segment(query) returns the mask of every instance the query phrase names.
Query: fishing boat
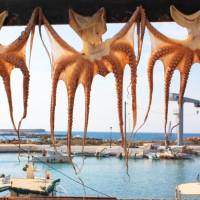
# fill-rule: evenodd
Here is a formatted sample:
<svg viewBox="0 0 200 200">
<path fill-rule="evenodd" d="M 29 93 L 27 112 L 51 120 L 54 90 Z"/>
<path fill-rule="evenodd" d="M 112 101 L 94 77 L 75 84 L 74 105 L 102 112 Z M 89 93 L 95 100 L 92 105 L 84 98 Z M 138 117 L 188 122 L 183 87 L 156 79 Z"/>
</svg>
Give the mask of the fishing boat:
<svg viewBox="0 0 200 200">
<path fill-rule="evenodd" d="M 36 169 L 34 167 L 32 162 L 30 162 L 22 169 L 25 170 L 27 174 L 26 178 L 13 178 L 9 175 L 5 176 L 6 175 L 2 175 L 0 178 L 0 192 L 4 192 L 4 191 L 8 190 L 11 192 L 11 196 L 16 196 L 28 194 L 30 196 L 43 195 L 48 196 L 51 194 L 53 196 L 57 183 L 60 182 L 60 179 L 53 180 L 50 174 L 46 172 L 44 177 L 35 177 L 34 171 L 35 173 Z"/>
<path fill-rule="evenodd" d="M 32 162 L 37 162 L 54 163 L 70 163 L 70 159 L 67 153 L 61 151 L 57 149 L 50 149 L 46 150 L 43 150 L 42 155 L 32 155 Z"/>
</svg>

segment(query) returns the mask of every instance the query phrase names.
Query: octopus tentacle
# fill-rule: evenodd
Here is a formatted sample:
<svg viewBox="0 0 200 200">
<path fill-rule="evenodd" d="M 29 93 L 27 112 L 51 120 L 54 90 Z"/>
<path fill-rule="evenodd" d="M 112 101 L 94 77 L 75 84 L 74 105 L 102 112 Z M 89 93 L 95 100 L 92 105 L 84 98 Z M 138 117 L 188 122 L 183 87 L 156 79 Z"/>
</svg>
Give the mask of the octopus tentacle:
<svg viewBox="0 0 200 200">
<path fill-rule="evenodd" d="M 138 26 L 137 30 L 137 34 L 138 38 L 137 37 L 138 43 L 138 49 L 137 57 L 136 60 L 138 64 L 141 56 L 141 54 L 142 48 L 144 35 L 145 31 L 145 27 L 146 15 L 143 8 L 141 6 L 140 9 L 140 18 L 137 24 Z"/>
<path fill-rule="evenodd" d="M 56 100 L 57 87 L 59 78 L 59 75 L 61 74 L 55 73 L 53 78 L 52 85 L 51 99 L 50 112 L 50 120 L 51 136 L 52 143 L 53 145 L 55 144 L 54 135 L 55 118 L 55 114 Z"/>
<path fill-rule="evenodd" d="M 187 82 L 189 75 L 190 70 L 193 62 L 193 53 L 194 52 L 191 51 L 187 52 L 187 53 L 185 57 L 185 61 L 183 65 L 184 71 L 182 71 L 180 70 L 180 84 L 179 99 L 178 101 L 179 105 L 179 110 L 180 110 L 183 104 L 183 99 L 186 87 Z"/>
<path fill-rule="evenodd" d="M 123 72 L 122 67 L 121 67 L 119 62 L 115 56 L 111 54 L 112 55 L 106 56 L 103 58 L 108 61 L 112 66 L 112 70 L 115 77 L 116 85 L 117 94 L 118 104 L 118 111 L 119 125 L 121 134 L 122 142 L 122 146 L 126 145 L 125 144 L 125 140 L 123 126 L 123 108 L 122 104 L 123 100 Z"/>
<path fill-rule="evenodd" d="M 131 84 L 132 102 L 132 107 L 133 129 L 133 131 L 136 125 L 137 119 L 137 103 L 136 94 L 137 70 L 137 65 L 135 56 L 133 52 L 133 48 L 130 45 L 126 44 L 120 43 L 112 46 L 112 50 L 115 51 L 119 51 L 123 53 L 128 56 L 128 59 L 127 64 L 129 64 L 131 72 Z"/>
<path fill-rule="evenodd" d="M 51 98 L 50 115 L 50 120 L 51 136 L 53 146 L 55 144 L 54 135 L 55 116 L 56 99 L 57 87 L 60 76 L 60 75 L 64 70 L 65 68 L 69 66 L 75 62 L 77 57 L 73 57 L 75 56 L 71 57 L 70 57 L 66 60 L 65 61 L 65 65 L 62 64 L 62 63 L 56 67 L 54 73 L 53 72 L 52 83 L 52 87 Z"/>
<path fill-rule="evenodd" d="M 66 43 L 57 33 L 53 28 L 46 18 L 41 9 L 39 12 L 40 22 L 39 31 L 41 39 L 42 39 L 41 29 L 41 25 L 42 21 L 43 23 L 51 35 L 58 44 L 63 48 L 74 53 L 80 54 L 76 51 L 76 50 Z M 42 14 L 42 18 L 41 16 Z"/>
<path fill-rule="evenodd" d="M 26 28 L 17 39 L 13 42 L 7 47 L 8 49 L 8 51 L 16 51 L 23 48 L 25 46 L 30 34 L 30 33 L 34 34 L 35 24 L 36 24 L 38 20 L 39 10 L 41 8 L 35 8 L 29 21 L 26 27 Z M 32 35 L 31 42 L 31 49 L 32 47 L 33 37 Z"/>
<path fill-rule="evenodd" d="M 68 120 L 67 137 L 67 141 L 68 155 L 71 156 L 71 143 L 72 133 L 73 115 L 74 101 L 76 92 L 80 79 L 80 73 L 84 62 L 81 58 L 77 63 L 72 74 L 70 79 L 65 80 L 65 77 L 64 80 L 67 90 L 68 100 Z"/>
<path fill-rule="evenodd" d="M 68 154 L 71 155 L 71 144 L 72 132 L 73 116 L 74 100 L 77 87 L 77 83 L 73 83 L 75 84 L 70 84 L 70 86 L 67 86 L 68 96 L 68 123 L 67 136 Z"/>
<path fill-rule="evenodd" d="M 93 70 L 91 70 L 92 66 L 93 65 L 89 62 L 86 62 L 85 64 L 87 76 L 87 83 L 83 83 L 85 96 L 85 115 L 84 132 L 83 143 L 85 146 L 86 142 L 87 130 L 88 126 L 89 112 L 90 98 L 91 88 L 93 77 Z"/>
<path fill-rule="evenodd" d="M 199 63 L 200 61 L 200 50 L 197 49 L 195 52 L 197 56 Z"/>
<path fill-rule="evenodd" d="M 87 130 L 88 125 L 89 113 L 90 98 L 91 88 L 91 84 L 91 83 L 84 86 L 85 100 L 85 117 L 84 132 L 83 142 L 84 146 L 86 144 Z"/>
<path fill-rule="evenodd" d="M 156 61 L 160 59 L 166 55 L 171 53 L 175 51 L 175 48 L 172 46 L 166 46 L 168 47 L 164 47 L 157 51 L 153 53 L 149 60 L 148 65 L 147 73 L 148 75 L 149 91 L 149 100 L 146 115 L 145 113 L 145 117 L 144 120 L 142 124 L 139 128 L 139 129 L 145 124 L 149 114 L 151 106 L 153 93 L 153 72 Z"/>
<path fill-rule="evenodd" d="M 155 38 L 160 40 L 169 45 L 171 44 L 174 45 L 176 44 L 176 42 L 171 40 L 171 39 L 167 37 L 156 29 L 157 28 L 154 28 L 148 20 L 149 19 L 146 19 L 146 23 L 145 24 L 147 28 L 150 32 L 150 33 L 154 35 Z"/>
<path fill-rule="evenodd" d="M 18 130 L 19 130 L 23 119 L 25 119 L 27 114 L 28 102 L 29 91 L 29 87 L 30 77 L 29 72 L 26 66 L 27 65 L 23 65 L 26 67 L 21 68 L 20 66 L 20 69 L 23 75 L 23 98 L 24 110 L 23 115 L 18 125 Z"/>
<path fill-rule="evenodd" d="M 16 126 L 14 121 L 13 112 L 13 107 L 12 98 L 11 87 L 10 82 L 10 78 L 9 74 L 5 73 L 4 73 L 2 77 L 3 79 L 4 85 L 6 92 L 8 101 L 10 116 L 12 124 L 16 132 L 16 129 L 17 131 Z M 18 137 L 19 139 L 19 134 Z"/>
<path fill-rule="evenodd" d="M 184 54 L 184 52 L 178 52 L 180 53 L 176 53 L 172 58 L 168 66 L 166 66 L 165 73 L 165 84 L 164 88 L 165 86 L 165 92 L 164 90 L 165 96 L 165 106 L 164 121 L 165 119 L 164 124 L 165 140 L 166 142 L 167 136 L 167 132 L 166 128 L 167 130 L 168 113 L 168 108 L 169 94 L 170 84 L 172 77 L 173 74 L 177 66 L 180 62 L 181 61 Z"/>
<path fill-rule="evenodd" d="M 136 89 L 137 79 L 136 81 L 137 76 L 137 72 L 136 65 L 135 67 L 131 67 L 131 85 L 132 101 L 132 112 L 133 118 L 132 116 L 133 120 L 133 130 L 134 130 L 136 125 L 137 119 L 137 104 L 136 93 Z"/>
<path fill-rule="evenodd" d="M 135 23 L 137 18 L 139 17 L 140 11 L 140 7 L 137 7 L 135 11 L 129 20 L 124 26 L 121 30 L 122 31 L 118 32 L 113 38 L 115 42 L 116 41 L 121 38 L 125 36 L 128 31 L 130 30 L 131 26 Z"/>
<path fill-rule="evenodd" d="M 19 131 L 22 121 L 26 116 L 27 114 L 28 101 L 29 91 L 29 81 L 30 77 L 28 69 L 25 62 L 24 58 L 20 58 L 13 54 L 13 53 L 11 54 L 7 54 L 7 55 L 2 57 L 5 61 L 15 66 L 15 68 L 19 68 L 21 71 L 23 75 L 23 105 L 24 109 L 22 117 L 19 122 L 18 125 L 18 131 Z"/>
</svg>

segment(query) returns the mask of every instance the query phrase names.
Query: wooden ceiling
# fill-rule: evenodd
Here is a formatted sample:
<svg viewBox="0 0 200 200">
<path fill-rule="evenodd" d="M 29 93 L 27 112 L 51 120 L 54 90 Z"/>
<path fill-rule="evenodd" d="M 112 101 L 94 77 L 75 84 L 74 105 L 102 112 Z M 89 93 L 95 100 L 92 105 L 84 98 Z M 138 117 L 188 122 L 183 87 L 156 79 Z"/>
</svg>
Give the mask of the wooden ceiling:
<svg viewBox="0 0 200 200">
<path fill-rule="evenodd" d="M 173 4 L 179 9 L 187 14 L 190 14 L 196 11 L 200 10 L 200 0 L 0 0 L 0 11 L 8 10 L 9 16 L 4 24 L 9 25 L 25 25 L 30 17 L 31 14 L 34 8 L 39 6 L 43 9 L 49 21 L 53 24 L 64 24 L 68 23 L 68 8 L 72 8 L 77 12 L 83 15 L 90 15 L 97 11 L 100 7 L 105 7 L 107 14 L 107 22 L 112 23 L 117 23 L 126 22 L 130 17 L 136 6 L 142 5 L 146 9 L 146 14 L 150 21 L 156 22 L 171 21 L 169 10 L 169 6 Z"/>
</svg>

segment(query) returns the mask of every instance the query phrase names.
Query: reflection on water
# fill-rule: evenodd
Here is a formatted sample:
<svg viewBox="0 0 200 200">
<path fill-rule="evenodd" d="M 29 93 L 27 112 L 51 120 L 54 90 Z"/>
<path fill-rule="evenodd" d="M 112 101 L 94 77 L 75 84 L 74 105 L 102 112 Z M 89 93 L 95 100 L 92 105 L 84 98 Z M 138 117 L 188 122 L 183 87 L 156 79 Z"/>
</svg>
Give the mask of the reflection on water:
<svg viewBox="0 0 200 200">
<path fill-rule="evenodd" d="M 86 185 L 87 185 L 111 196 L 115 196 L 121 198 L 173 198 L 175 195 L 175 186 L 180 183 L 196 181 L 196 176 L 200 170 L 200 158 L 196 158 L 193 160 L 176 160 L 178 161 L 170 160 L 153 161 L 145 159 L 143 160 L 129 160 L 129 172 L 130 178 L 126 173 L 125 162 L 116 158 L 106 158 L 104 159 L 88 158 L 84 160 L 84 167 L 79 175 Z M 84 191 L 82 186 L 75 183 L 66 177 L 65 177 L 59 172 L 62 172 L 71 177 L 79 181 L 70 164 L 56 164 L 46 165 L 39 163 L 36 164 L 37 169 L 36 176 L 44 175 L 45 170 L 49 170 L 55 179 L 60 177 L 61 182 L 57 188 L 59 195 L 69 195 L 77 196 L 84 195 Z M 22 170 L 28 158 L 24 157 L 20 157 L 20 163 L 17 158 L 17 154 L 0 154 L 0 173 L 11 174 L 12 177 L 24 177 L 27 175 Z M 103 196 L 93 191 L 86 189 L 86 195 Z M 77 165 L 81 166 L 82 162 L 82 158 L 78 157 L 73 159 Z M 1 193 L 1 195 L 5 195 L 7 193 Z M 50 167 L 56 168 L 56 171 Z"/>
</svg>

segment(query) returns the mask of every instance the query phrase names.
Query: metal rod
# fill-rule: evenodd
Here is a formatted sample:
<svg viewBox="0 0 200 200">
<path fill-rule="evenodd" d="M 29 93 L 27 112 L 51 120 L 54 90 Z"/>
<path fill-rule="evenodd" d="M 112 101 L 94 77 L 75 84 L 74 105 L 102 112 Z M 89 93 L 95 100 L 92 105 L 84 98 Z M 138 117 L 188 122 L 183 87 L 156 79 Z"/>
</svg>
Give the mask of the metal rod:
<svg viewBox="0 0 200 200">
<path fill-rule="evenodd" d="M 110 147 L 111 149 L 112 141 L 112 126 L 110 126 Z"/>
<path fill-rule="evenodd" d="M 124 144 L 126 148 L 126 104 L 127 104 L 125 100 L 124 105 L 124 141 L 125 139 Z"/>
</svg>

